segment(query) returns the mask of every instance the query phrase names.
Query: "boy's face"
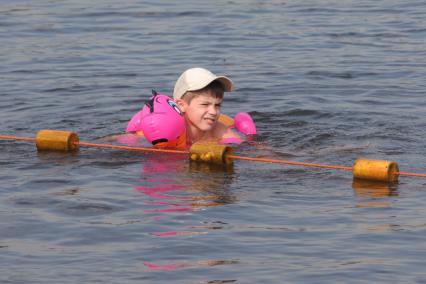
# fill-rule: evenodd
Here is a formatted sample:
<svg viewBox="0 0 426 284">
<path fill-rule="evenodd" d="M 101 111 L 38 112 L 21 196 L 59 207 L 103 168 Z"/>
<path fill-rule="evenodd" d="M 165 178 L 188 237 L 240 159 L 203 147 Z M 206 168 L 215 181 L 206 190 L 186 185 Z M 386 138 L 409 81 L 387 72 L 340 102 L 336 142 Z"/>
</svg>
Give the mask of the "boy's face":
<svg viewBox="0 0 426 284">
<path fill-rule="evenodd" d="M 191 125 L 197 128 L 202 131 L 209 131 L 215 126 L 220 115 L 220 111 L 221 107 L 222 99 L 211 95 L 209 92 L 205 92 L 196 96 L 191 100 L 189 104 L 184 101 L 182 101 L 179 105 L 185 114 L 187 121 L 189 121 Z"/>
</svg>

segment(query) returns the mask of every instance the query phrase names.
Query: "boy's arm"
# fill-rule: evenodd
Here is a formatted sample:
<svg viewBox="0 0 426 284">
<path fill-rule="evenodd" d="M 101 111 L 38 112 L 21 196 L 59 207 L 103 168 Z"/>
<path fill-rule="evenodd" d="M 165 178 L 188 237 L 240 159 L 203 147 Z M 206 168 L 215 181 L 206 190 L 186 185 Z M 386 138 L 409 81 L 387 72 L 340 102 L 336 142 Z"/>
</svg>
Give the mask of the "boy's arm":
<svg viewBox="0 0 426 284">
<path fill-rule="evenodd" d="M 222 139 L 235 138 L 243 140 L 242 136 L 237 133 L 237 132 L 232 130 L 232 129 L 228 127 L 223 134 L 221 138 Z"/>
<path fill-rule="evenodd" d="M 221 127 L 220 135 L 218 135 L 219 142 L 225 144 L 239 144 L 243 142 L 244 140 L 244 138 L 235 131 L 233 130 L 229 127 L 224 124 L 223 124 L 219 127 Z"/>
</svg>

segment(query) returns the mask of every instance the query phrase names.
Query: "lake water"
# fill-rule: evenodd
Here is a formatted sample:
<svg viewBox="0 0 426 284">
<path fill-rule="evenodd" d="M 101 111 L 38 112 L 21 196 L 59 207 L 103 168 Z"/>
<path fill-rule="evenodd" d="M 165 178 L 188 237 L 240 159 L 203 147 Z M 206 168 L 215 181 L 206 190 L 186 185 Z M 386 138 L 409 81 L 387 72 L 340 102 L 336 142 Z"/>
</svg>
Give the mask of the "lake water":
<svg viewBox="0 0 426 284">
<path fill-rule="evenodd" d="M 237 90 L 225 96 L 223 112 L 231 116 L 240 111 L 248 111 L 256 122 L 259 134 L 254 141 L 234 149 L 240 155 L 349 166 L 358 158 L 395 160 L 402 171 L 425 173 L 426 135 L 426 40 L 426 6 L 423 1 L 326 1 L 241 1 L 107 1 L 3 0 L 0 4 L 0 134 L 33 138 L 40 129 L 73 130 L 85 141 L 102 142 L 104 136 L 122 132 L 131 116 L 141 108 L 153 89 L 171 95 L 176 78 L 187 68 L 201 66 L 234 79 Z M 426 178 L 402 177 L 395 185 L 359 184 L 353 181 L 350 172 L 334 170 L 239 161 L 227 168 L 191 163 L 182 155 L 85 148 L 74 154 L 37 152 L 32 142 L 1 140 L 0 145 L 0 283 L 426 283 L 425 218 Z"/>
</svg>

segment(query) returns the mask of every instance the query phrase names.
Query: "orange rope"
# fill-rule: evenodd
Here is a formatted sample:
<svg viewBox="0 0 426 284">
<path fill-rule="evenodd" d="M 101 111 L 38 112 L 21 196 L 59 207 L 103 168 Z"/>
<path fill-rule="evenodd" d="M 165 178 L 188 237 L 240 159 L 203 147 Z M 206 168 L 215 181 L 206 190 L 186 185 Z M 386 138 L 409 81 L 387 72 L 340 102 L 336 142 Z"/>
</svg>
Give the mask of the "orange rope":
<svg viewBox="0 0 426 284">
<path fill-rule="evenodd" d="M 331 165 L 312 163 L 300 162 L 284 160 L 280 160 L 264 158 L 252 157 L 246 157 L 234 155 L 229 155 L 226 157 L 233 159 L 251 161 L 270 163 L 282 164 L 302 166 L 310 167 L 314 167 L 334 169 L 352 171 L 353 169 L 352 167 Z M 123 146 L 110 144 L 106 144 L 92 143 L 80 141 L 74 144 L 81 146 L 103 148 L 118 149 L 138 151 L 153 152 L 167 153 L 180 154 L 189 154 L 189 152 L 184 150 L 159 149 L 155 148 L 139 147 Z M 0 140 L 12 140 L 31 141 L 35 141 L 35 138 L 20 137 L 12 136 L 4 136 L 0 135 Z M 426 174 L 421 173 L 401 172 L 395 173 L 398 175 L 416 177 L 422 177 L 426 178 Z"/>
<path fill-rule="evenodd" d="M 190 154 L 188 153 L 190 152 L 181 150 L 161 149 L 154 148 L 140 147 L 136 147 L 124 146 L 109 144 L 102 144 L 92 143 L 80 141 L 75 143 L 76 145 L 90 147 L 105 148 L 118 149 L 131 150 L 135 151 L 156 152 L 168 153 L 181 154 Z"/>
<path fill-rule="evenodd" d="M 299 162 L 283 160 L 277 160 L 265 158 L 247 157 L 231 155 L 226 156 L 229 158 L 241 160 L 253 161 L 269 163 L 285 164 L 290 165 L 294 165 L 310 167 L 328 168 L 331 169 L 346 170 L 351 171 L 354 169 L 351 167 L 343 166 L 329 165 L 313 163 Z M 396 172 L 395 175 L 405 176 L 418 177 L 422 177 L 426 178 L 426 174 L 421 173 L 401 172 Z"/>
<path fill-rule="evenodd" d="M 347 170 L 351 171 L 353 167 L 338 166 L 321 164 L 311 163 L 299 162 L 282 160 L 278 160 L 265 158 L 247 157 L 231 155 L 226 156 L 229 158 L 242 160 L 253 161 L 271 163 L 286 164 L 291 165 L 295 165 L 312 167 L 329 168 L 334 169 Z"/>
<path fill-rule="evenodd" d="M 418 173 L 403 172 L 399 172 L 395 174 L 406 176 L 419 177 L 425 177 L 426 179 L 426 174 Z"/>
<path fill-rule="evenodd" d="M 29 141 L 33 141 L 36 139 L 34 138 L 19 137 L 13 136 L 0 136 L 0 139 L 5 140 L 18 140 Z"/>
<path fill-rule="evenodd" d="M 91 147 L 104 148 L 118 149 L 131 150 L 137 151 L 154 152 L 172 153 L 177 154 L 190 154 L 188 153 L 190 152 L 181 150 L 161 149 L 154 148 L 140 147 L 136 147 L 124 146 L 109 144 L 104 144 L 92 143 L 81 141 L 75 143 L 76 145 L 81 146 Z M 22 137 L 10 136 L 1 136 L 0 134 L 0 140 L 15 140 L 30 141 L 34 141 L 37 139 L 33 138 Z"/>
</svg>

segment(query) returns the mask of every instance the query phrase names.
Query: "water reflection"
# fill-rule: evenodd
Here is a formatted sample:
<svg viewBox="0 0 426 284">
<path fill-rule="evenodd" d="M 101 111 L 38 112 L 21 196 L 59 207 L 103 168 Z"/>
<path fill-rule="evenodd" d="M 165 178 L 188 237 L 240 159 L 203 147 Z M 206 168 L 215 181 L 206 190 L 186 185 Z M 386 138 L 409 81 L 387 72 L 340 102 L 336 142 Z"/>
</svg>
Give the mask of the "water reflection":
<svg viewBox="0 0 426 284">
<path fill-rule="evenodd" d="M 397 184 L 381 182 L 371 181 L 358 179 L 354 179 L 352 185 L 355 195 L 362 198 L 374 198 L 374 201 L 364 201 L 357 204 L 357 207 L 361 208 L 378 207 L 388 207 L 392 204 L 385 198 L 393 196 L 398 196 Z"/>
<path fill-rule="evenodd" d="M 142 210 L 146 213 L 155 213 L 168 214 L 169 217 L 175 216 L 173 214 L 180 214 L 194 212 L 210 207 L 220 206 L 236 202 L 236 197 L 230 193 L 228 184 L 232 183 L 234 171 L 231 165 L 215 165 L 194 162 L 188 163 L 187 157 L 179 155 L 153 155 L 148 157 L 142 167 L 141 175 L 146 184 L 137 186 L 136 185 L 135 189 L 150 199 L 144 202 L 149 208 Z M 201 232 L 192 232 L 171 230 L 167 232 L 155 232 L 154 235 L 159 236 L 166 236 L 196 234 Z M 167 216 L 159 215 L 155 215 L 152 219 L 157 221 L 165 218 Z"/>
<path fill-rule="evenodd" d="M 78 156 L 78 151 L 65 152 L 57 151 L 37 151 L 36 155 L 38 159 L 42 162 L 46 164 L 53 163 L 60 165 L 65 165 L 74 163 L 74 159 L 79 157 Z"/>
<path fill-rule="evenodd" d="M 352 184 L 352 188 L 353 188 L 356 195 L 360 197 L 381 197 L 398 196 L 397 186 L 396 184 L 381 182 L 370 181 L 358 179 L 354 179 Z"/>
<path fill-rule="evenodd" d="M 187 162 L 186 157 L 169 155 L 165 156 L 158 155 L 149 157 L 143 165 L 141 175 L 148 185 L 137 186 L 136 190 L 154 199 L 155 200 L 144 202 L 149 205 L 160 205 L 160 208 L 148 209 L 143 210 L 146 212 L 183 212 L 199 210 L 203 208 L 228 204 L 236 202 L 236 198 L 228 190 L 227 184 L 232 183 L 233 173 L 232 165 L 214 165 L 203 163 Z M 214 178 L 210 177 L 214 174 Z"/>
<path fill-rule="evenodd" d="M 167 217 L 170 230 L 151 232 L 153 237 L 185 237 L 203 234 L 207 234 L 211 229 L 207 226 L 201 226 L 197 224 L 181 226 L 180 222 L 171 223 L 177 225 L 170 225 L 170 219 L 180 215 L 193 213 L 206 208 L 226 205 L 237 201 L 236 197 L 229 191 L 229 186 L 233 181 L 234 168 L 230 165 L 215 165 L 203 163 L 189 162 L 186 156 L 176 155 L 149 155 L 142 166 L 141 175 L 145 183 L 134 188 L 148 199 L 144 203 L 147 207 L 142 211 L 146 214 L 155 214 L 151 219 L 155 222 L 163 222 Z M 191 262 L 186 261 L 161 264 L 156 264 L 145 260 L 144 265 L 150 270 L 168 271 L 188 268 L 207 267 L 236 263 L 232 260 L 198 260 Z"/>
<path fill-rule="evenodd" d="M 171 271 L 180 269 L 195 268 L 206 267 L 210 267 L 222 265 L 227 265 L 236 264 L 240 262 L 237 260 L 200 260 L 202 261 L 197 261 L 191 262 L 187 261 L 183 262 L 176 262 L 165 264 L 156 264 L 149 262 L 144 262 L 144 265 L 150 269 L 150 270 Z"/>
<path fill-rule="evenodd" d="M 233 164 L 220 164 L 204 163 L 192 161 L 190 161 L 189 164 L 189 171 L 193 173 L 197 172 L 202 173 L 210 174 L 215 173 L 221 173 L 234 174 L 234 171 Z"/>
</svg>

